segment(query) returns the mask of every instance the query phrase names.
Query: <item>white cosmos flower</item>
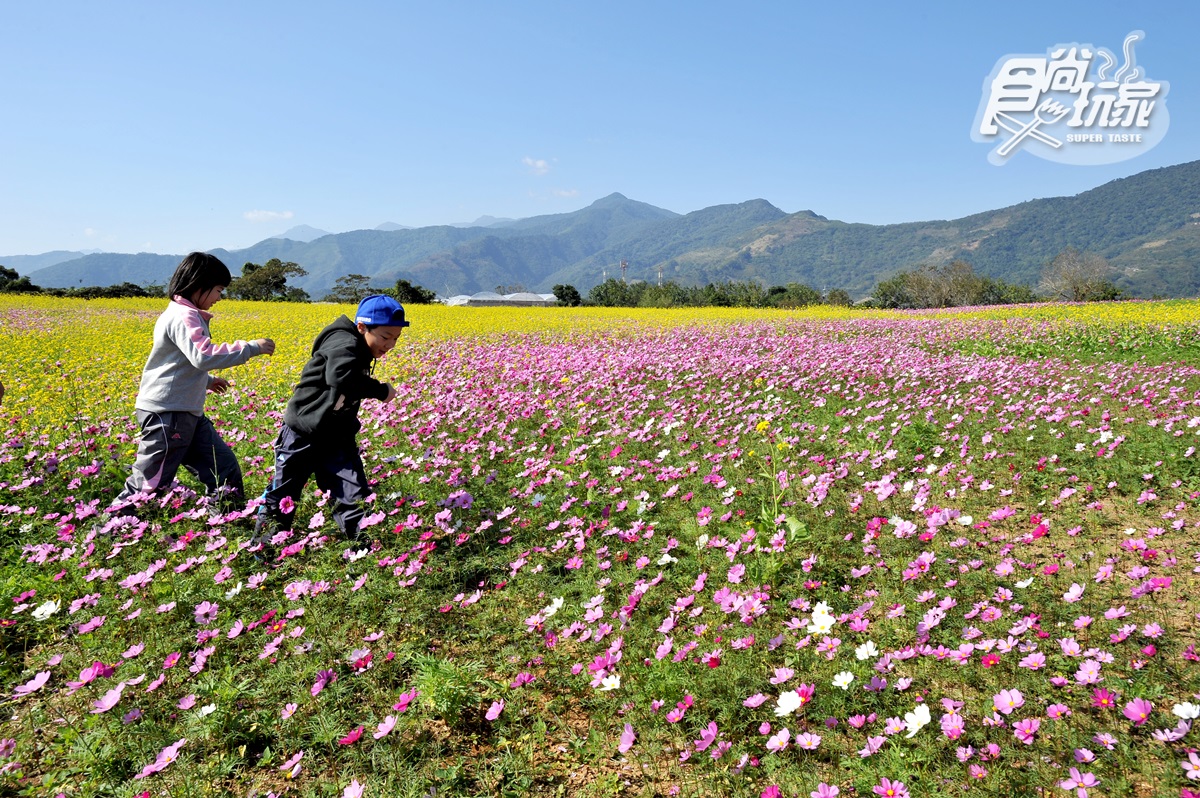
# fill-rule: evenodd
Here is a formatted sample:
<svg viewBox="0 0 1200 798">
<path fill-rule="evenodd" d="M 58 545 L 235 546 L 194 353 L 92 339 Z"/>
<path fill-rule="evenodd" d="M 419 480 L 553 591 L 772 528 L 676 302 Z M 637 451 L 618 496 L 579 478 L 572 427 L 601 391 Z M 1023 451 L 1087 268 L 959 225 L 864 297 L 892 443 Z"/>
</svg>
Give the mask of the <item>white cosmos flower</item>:
<svg viewBox="0 0 1200 798">
<path fill-rule="evenodd" d="M 923 703 L 917 705 L 914 711 L 906 713 L 904 717 L 905 722 L 908 729 L 907 738 L 912 738 L 917 732 L 931 721 L 931 714 L 927 705 Z"/>
<path fill-rule="evenodd" d="M 1034 582 L 1034 578 L 1032 576 L 1024 580 L 1017 582 L 1015 586 L 1022 589 L 1030 586 Z"/>
<path fill-rule="evenodd" d="M 821 605 L 818 605 L 813 614 L 810 625 L 806 629 L 807 634 L 827 634 L 832 630 L 836 620 L 834 617 L 820 610 Z"/>
<path fill-rule="evenodd" d="M 31 613 L 31 617 L 39 621 L 44 620 L 59 611 L 61 605 L 60 601 L 55 600 L 51 600 L 40 605 Z"/>
<path fill-rule="evenodd" d="M 565 602 L 564 597 L 557 597 L 552 600 L 551 604 L 544 608 L 541 613 L 544 619 L 548 619 L 557 613 L 561 609 Z"/>
<path fill-rule="evenodd" d="M 1174 706 L 1172 710 L 1173 714 L 1185 720 L 1195 719 L 1200 717 L 1200 706 L 1189 702 L 1184 702 Z"/>
<path fill-rule="evenodd" d="M 855 657 L 860 661 L 864 661 L 877 655 L 878 651 L 876 644 L 869 640 L 855 648 Z"/>
<path fill-rule="evenodd" d="M 611 691 L 619 688 L 621 683 L 621 679 L 618 673 L 613 673 L 603 678 L 599 689 L 603 691 Z"/>
<path fill-rule="evenodd" d="M 835 675 L 832 684 L 844 690 L 848 689 L 854 678 L 853 674 L 847 671 L 842 671 Z"/>
<path fill-rule="evenodd" d="M 774 712 L 777 716 L 782 717 L 791 714 L 797 710 L 803 703 L 797 691 L 792 690 L 782 693 L 779 697 Z"/>
<path fill-rule="evenodd" d="M 241 592 L 243 587 L 243 583 L 239 581 L 236 586 L 225 592 L 225 596 L 227 599 L 231 599 L 236 596 Z"/>
</svg>

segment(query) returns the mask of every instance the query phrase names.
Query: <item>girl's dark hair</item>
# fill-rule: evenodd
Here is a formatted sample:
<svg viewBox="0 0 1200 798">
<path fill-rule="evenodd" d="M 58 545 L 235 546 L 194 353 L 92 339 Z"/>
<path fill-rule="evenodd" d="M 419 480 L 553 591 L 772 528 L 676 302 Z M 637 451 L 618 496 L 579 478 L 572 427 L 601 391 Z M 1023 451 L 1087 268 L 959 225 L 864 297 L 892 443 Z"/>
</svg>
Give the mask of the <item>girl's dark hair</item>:
<svg viewBox="0 0 1200 798">
<path fill-rule="evenodd" d="M 190 300 L 198 292 L 207 291 L 218 285 L 228 286 L 232 279 L 230 271 L 220 259 L 208 253 L 193 252 L 184 257 L 172 276 L 167 288 L 167 297 L 181 296 Z"/>
</svg>

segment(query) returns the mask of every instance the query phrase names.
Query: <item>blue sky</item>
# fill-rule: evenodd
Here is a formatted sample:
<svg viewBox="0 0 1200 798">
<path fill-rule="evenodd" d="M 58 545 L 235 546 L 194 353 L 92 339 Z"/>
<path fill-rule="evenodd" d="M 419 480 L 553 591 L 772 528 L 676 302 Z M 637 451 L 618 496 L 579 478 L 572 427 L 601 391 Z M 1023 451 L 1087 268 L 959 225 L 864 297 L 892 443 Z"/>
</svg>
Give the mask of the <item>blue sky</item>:
<svg viewBox="0 0 1200 798">
<path fill-rule="evenodd" d="M 576 210 L 613 192 L 682 213 L 762 197 L 788 212 L 810 209 L 829 218 L 876 224 L 958 217 L 1039 197 L 1075 194 L 1116 178 L 1200 158 L 1197 25 L 1200 9 L 1195 3 L 820 3 L 798 2 L 413 3 L 379 2 L 36 3 L 26 0 L 0 6 L 5 43 L 0 92 L 0 254 L 35 254 L 56 249 L 170 253 L 243 247 L 302 223 L 336 233 L 391 222 L 415 226 L 468 221 L 482 215 L 520 217 Z M 1058 43 L 1085 42 L 1119 53 L 1126 33 L 1145 31 L 1136 56 L 1150 79 L 1169 82 L 1170 128 L 1159 146 L 1131 160 L 1104 166 L 1059 165 L 1019 151 L 1004 167 L 988 163 L 989 146 L 969 137 L 986 78 L 1004 54 L 1039 53 Z"/>
</svg>

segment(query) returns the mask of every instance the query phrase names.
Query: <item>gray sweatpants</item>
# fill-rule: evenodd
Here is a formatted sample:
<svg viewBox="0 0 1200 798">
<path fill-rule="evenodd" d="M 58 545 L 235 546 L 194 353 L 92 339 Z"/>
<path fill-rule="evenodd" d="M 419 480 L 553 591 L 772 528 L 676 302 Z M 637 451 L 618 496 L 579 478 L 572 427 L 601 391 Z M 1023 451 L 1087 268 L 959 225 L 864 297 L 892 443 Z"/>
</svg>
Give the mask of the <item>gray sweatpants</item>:
<svg viewBox="0 0 1200 798">
<path fill-rule="evenodd" d="M 219 488 L 229 488 L 235 494 L 231 499 L 239 506 L 244 505 L 244 489 L 240 465 L 231 449 L 221 438 L 207 417 L 184 412 L 160 412 L 137 410 L 135 414 L 141 430 L 138 450 L 132 473 L 113 505 L 126 504 L 130 497 L 139 492 L 162 493 L 169 489 L 181 465 L 191 472 L 205 487 L 210 495 L 215 495 Z"/>
</svg>

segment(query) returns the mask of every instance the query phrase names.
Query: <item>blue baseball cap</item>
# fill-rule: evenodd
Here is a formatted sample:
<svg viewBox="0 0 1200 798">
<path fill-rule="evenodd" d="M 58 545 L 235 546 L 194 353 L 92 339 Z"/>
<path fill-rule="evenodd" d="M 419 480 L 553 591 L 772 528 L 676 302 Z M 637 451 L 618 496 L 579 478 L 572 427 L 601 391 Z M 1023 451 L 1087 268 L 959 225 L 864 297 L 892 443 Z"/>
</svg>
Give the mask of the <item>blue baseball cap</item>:
<svg viewBox="0 0 1200 798">
<path fill-rule="evenodd" d="M 406 327 L 410 326 L 410 322 L 406 321 L 404 307 L 392 297 L 385 295 L 373 295 L 365 298 L 359 303 L 356 313 L 355 321 L 371 326 L 387 326 Z"/>
</svg>

